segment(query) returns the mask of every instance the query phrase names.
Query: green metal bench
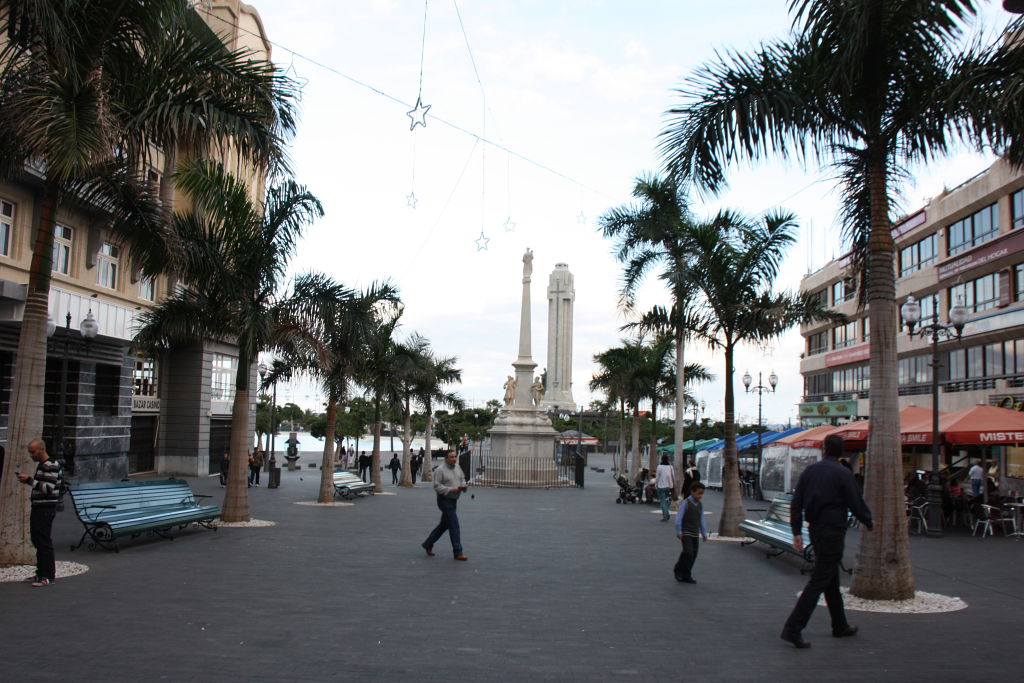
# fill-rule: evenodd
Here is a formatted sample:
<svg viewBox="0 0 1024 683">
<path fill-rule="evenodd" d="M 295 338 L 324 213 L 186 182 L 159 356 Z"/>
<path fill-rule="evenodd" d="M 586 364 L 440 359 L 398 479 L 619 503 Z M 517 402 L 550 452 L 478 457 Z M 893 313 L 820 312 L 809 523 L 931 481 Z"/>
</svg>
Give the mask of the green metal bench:
<svg viewBox="0 0 1024 683">
<path fill-rule="evenodd" d="M 89 538 L 89 548 L 101 547 L 118 553 L 117 539 L 126 536 L 134 538 L 144 533 L 152 533 L 171 540 L 169 533 L 174 527 L 183 528 L 193 523 L 216 530 L 212 522 L 220 517 L 221 509 L 215 505 L 201 505 L 197 499 L 211 497 L 194 494 L 187 482 L 179 479 L 168 479 L 77 484 L 68 487 L 76 514 L 85 529 L 79 543 L 70 549 L 75 550 Z"/>
<path fill-rule="evenodd" d="M 367 494 L 373 495 L 376 486 L 371 482 L 365 482 L 352 472 L 344 471 L 335 471 L 333 474 L 333 483 L 335 490 L 335 496 L 339 495 L 343 498 L 354 498 L 360 495 Z"/>
<path fill-rule="evenodd" d="M 807 564 L 800 570 L 803 574 L 814 561 L 813 548 L 807 531 L 803 529 L 804 551 L 799 553 L 793 546 L 793 536 L 790 526 L 791 504 L 791 496 L 785 495 L 772 500 L 767 511 L 761 520 L 743 520 L 738 528 L 750 539 L 741 542 L 742 545 L 749 545 L 759 541 L 767 545 L 772 549 L 766 552 L 767 557 L 775 557 L 787 552 L 802 558 Z"/>
</svg>

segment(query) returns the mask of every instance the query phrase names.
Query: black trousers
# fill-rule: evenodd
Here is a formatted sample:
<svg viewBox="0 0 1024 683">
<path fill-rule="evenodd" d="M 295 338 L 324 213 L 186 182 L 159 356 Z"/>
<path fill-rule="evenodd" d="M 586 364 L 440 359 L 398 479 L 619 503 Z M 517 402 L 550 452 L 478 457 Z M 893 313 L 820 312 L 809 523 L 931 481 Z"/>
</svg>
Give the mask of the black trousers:
<svg viewBox="0 0 1024 683">
<path fill-rule="evenodd" d="M 824 594 L 831 619 L 833 632 L 841 630 L 848 626 L 845 614 L 839 580 L 839 568 L 843 554 L 846 529 L 842 527 L 828 526 L 811 526 L 809 532 L 815 556 L 815 562 L 810 578 L 786 622 L 785 631 L 797 635 L 806 627 L 821 595 Z"/>
<path fill-rule="evenodd" d="M 689 579 L 692 578 L 692 570 L 699 551 L 700 537 L 684 536 L 681 540 L 682 550 L 674 567 L 674 572 L 677 577 Z"/>
<path fill-rule="evenodd" d="M 36 549 L 37 559 L 37 566 L 36 575 L 41 578 L 55 580 L 55 559 L 52 538 L 52 526 L 56 510 L 54 505 L 32 505 L 30 515 L 30 541 Z"/>
<path fill-rule="evenodd" d="M 447 530 L 451 542 L 454 555 L 460 555 L 463 551 L 461 542 L 460 527 L 457 512 L 457 500 L 448 499 L 438 496 L 437 505 L 441 512 L 441 517 L 437 526 L 431 531 L 423 545 L 427 548 L 431 548 Z"/>
<path fill-rule="evenodd" d="M 249 471 L 250 469 L 249 483 L 252 484 L 258 485 L 260 480 L 260 476 L 261 466 L 250 466 Z"/>
</svg>

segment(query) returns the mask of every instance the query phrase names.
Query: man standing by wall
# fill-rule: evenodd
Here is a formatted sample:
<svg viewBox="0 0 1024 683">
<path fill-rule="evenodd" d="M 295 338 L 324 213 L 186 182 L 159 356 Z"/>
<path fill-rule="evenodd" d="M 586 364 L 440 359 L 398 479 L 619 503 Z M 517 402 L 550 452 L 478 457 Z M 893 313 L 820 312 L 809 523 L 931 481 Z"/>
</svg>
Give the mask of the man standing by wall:
<svg viewBox="0 0 1024 683">
<path fill-rule="evenodd" d="M 461 542 L 459 521 L 456 512 L 458 497 L 468 488 L 464 473 L 458 465 L 458 457 L 455 451 L 449 451 L 443 464 L 434 471 L 433 487 L 437 495 L 437 505 L 441 512 L 440 522 L 432 531 L 422 546 L 428 556 L 434 556 L 433 546 L 446 531 L 449 533 L 455 560 L 466 561 L 467 557 L 463 552 Z"/>
<path fill-rule="evenodd" d="M 824 458 L 807 468 L 801 475 L 791 502 L 791 528 L 794 548 L 802 553 L 804 548 L 802 531 L 804 515 L 809 523 L 810 540 L 814 550 L 815 561 L 811 577 L 788 618 L 780 637 L 798 648 L 811 647 L 800 635 L 807 624 L 820 597 L 824 593 L 831 619 L 833 637 L 846 637 L 856 635 L 858 628 L 847 623 L 839 581 L 839 566 L 842 560 L 849 510 L 870 531 L 873 526 L 872 515 L 864 501 L 851 471 L 837 461 L 843 450 L 843 438 L 837 435 L 829 435 L 824 439 Z"/>
<path fill-rule="evenodd" d="M 43 587 L 51 585 L 55 580 L 55 561 L 52 537 L 52 526 L 60 496 L 60 491 L 64 481 L 61 464 L 48 456 L 44 442 L 39 438 L 31 440 L 27 448 L 29 456 L 37 465 L 34 475 L 15 473 L 20 481 L 31 486 L 30 501 L 31 506 L 30 521 L 30 539 L 37 552 L 37 570 L 32 582 L 33 587 Z"/>
</svg>

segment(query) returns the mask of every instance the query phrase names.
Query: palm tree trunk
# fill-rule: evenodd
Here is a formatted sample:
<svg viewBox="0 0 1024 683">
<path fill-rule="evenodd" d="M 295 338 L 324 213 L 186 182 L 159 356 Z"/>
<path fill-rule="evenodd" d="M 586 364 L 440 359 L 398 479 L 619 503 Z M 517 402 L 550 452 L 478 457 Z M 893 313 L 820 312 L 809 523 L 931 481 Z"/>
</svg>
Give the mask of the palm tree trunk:
<svg viewBox="0 0 1024 683">
<path fill-rule="evenodd" d="M 658 463 L 657 448 L 656 409 L 657 403 L 657 399 L 652 399 L 652 404 L 651 417 L 652 425 L 649 446 L 649 451 L 648 458 L 650 471 L 655 472 Z"/>
<path fill-rule="evenodd" d="M 375 397 L 374 402 L 373 446 L 371 460 L 371 479 L 375 486 L 375 492 L 379 493 L 384 491 L 381 476 L 380 459 L 381 437 L 382 426 L 381 417 L 381 397 Z"/>
<path fill-rule="evenodd" d="M 426 414 L 425 454 L 425 459 L 421 466 L 421 480 L 424 482 L 432 482 L 432 475 L 433 469 L 432 464 L 433 460 L 431 452 L 432 444 L 432 404 L 428 401 L 425 406 Z"/>
<path fill-rule="evenodd" d="M 331 396 L 328 402 L 326 413 L 325 442 L 321 466 L 321 477 L 320 486 L 317 503 L 331 503 L 334 498 L 334 489 L 333 480 L 336 424 L 337 412 L 337 397 Z"/>
<path fill-rule="evenodd" d="M 684 361 L 685 345 L 685 340 L 682 334 L 677 333 L 675 341 L 676 363 L 676 384 L 675 391 L 676 411 L 674 427 L 675 472 L 673 497 L 677 499 L 681 498 L 681 489 L 685 467 L 685 458 L 682 446 L 684 438 L 685 394 L 685 365 Z"/>
<path fill-rule="evenodd" d="M 248 488 L 249 414 L 249 393 L 246 380 L 246 388 L 239 388 L 236 381 L 236 390 L 232 408 L 232 423 L 230 441 L 230 458 L 227 484 L 221 518 L 224 522 L 243 522 L 251 520 L 248 502 Z M 250 364 L 244 354 L 240 352 L 238 374 L 249 373 Z"/>
<path fill-rule="evenodd" d="M 739 524 L 745 519 L 739 484 L 738 457 L 736 447 L 736 430 L 734 406 L 735 398 L 733 387 L 733 370 L 734 346 L 731 340 L 727 340 L 725 347 L 725 435 L 724 464 L 722 478 L 724 496 L 722 516 L 719 528 L 719 535 L 725 537 L 740 537 Z"/>
<path fill-rule="evenodd" d="M 640 438 L 640 420 L 638 404 L 634 404 L 633 409 L 631 441 L 633 470 L 631 474 L 635 475 L 639 473 L 641 469 Z"/>
<path fill-rule="evenodd" d="M 411 472 L 411 405 L 407 396 L 405 403 L 403 414 L 403 445 L 402 470 L 399 485 L 403 487 L 412 487 Z"/>
<path fill-rule="evenodd" d="M 897 308 L 895 295 L 894 248 L 888 211 L 887 184 L 883 162 L 870 162 L 868 174 L 871 200 L 871 228 L 869 238 L 867 301 L 871 329 L 870 344 L 870 389 L 869 412 L 872 421 L 867 450 L 865 497 L 874 517 L 874 531 L 862 531 L 856 569 L 851 585 L 851 593 L 866 599 L 908 599 L 913 597 L 915 589 L 905 517 L 899 432 L 896 338 L 897 330 Z"/>
<path fill-rule="evenodd" d="M 619 425 L 617 449 L 616 448 L 619 462 L 619 474 L 626 476 L 627 471 L 626 438 L 625 403 L 622 399 L 619 400 L 620 406 L 618 418 Z"/>
<path fill-rule="evenodd" d="M 25 564 L 34 561 L 35 554 L 28 539 L 29 487 L 22 484 L 14 475 L 15 471 L 32 472 L 33 464 L 27 457 L 28 442 L 42 436 L 44 412 L 43 406 L 46 359 L 46 338 L 54 226 L 57 203 L 57 188 L 48 182 L 41 199 L 29 276 L 28 288 L 15 361 L 11 395 L 7 447 L 0 490 L 0 564 Z"/>
</svg>

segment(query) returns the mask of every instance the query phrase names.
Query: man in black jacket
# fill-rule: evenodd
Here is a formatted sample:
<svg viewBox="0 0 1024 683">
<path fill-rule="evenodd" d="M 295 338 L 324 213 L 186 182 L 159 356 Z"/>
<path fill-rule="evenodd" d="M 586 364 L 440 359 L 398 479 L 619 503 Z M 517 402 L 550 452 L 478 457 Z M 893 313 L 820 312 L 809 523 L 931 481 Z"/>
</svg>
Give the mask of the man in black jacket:
<svg viewBox="0 0 1024 683">
<path fill-rule="evenodd" d="M 37 569 L 31 585 L 38 587 L 50 586 L 55 581 L 55 561 L 52 537 L 52 527 L 63 481 L 63 473 L 60 463 L 48 456 L 44 442 L 40 439 L 32 439 L 27 448 L 30 458 L 37 463 L 36 472 L 32 475 L 17 473 L 18 480 L 31 486 L 30 501 L 31 506 L 30 521 L 30 539 L 37 552 Z"/>
<path fill-rule="evenodd" d="M 873 528 L 872 516 L 861 495 L 852 473 L 837 460 L 843 451 L 843 439 L 836 435 L 828 435 L 824 441 L 824 458 L 806 469 L 800 477 L 791 504 L 791 528 L 794 548 L 801 553 L 804 547 L 802 532 L 804 514 L 809 524 L 809 534 L 815 557 L 815 562 L 811 577 L 800 596 L 783 629 L 781 638 L 799 648 L 807 648 L 811 645 L 802 638 L 801 632 L 807 624 L 820 597 L 824 593 L 831 619 L 833 637 L 855 636 L 858 628 L 847 623 L 839 581 L 839 568 L 842 558 L 849 510 L 869 530 Z"/>
</svg>

